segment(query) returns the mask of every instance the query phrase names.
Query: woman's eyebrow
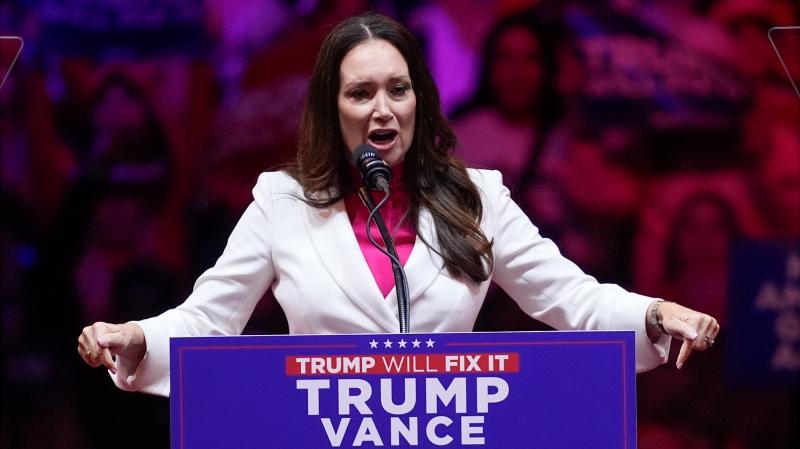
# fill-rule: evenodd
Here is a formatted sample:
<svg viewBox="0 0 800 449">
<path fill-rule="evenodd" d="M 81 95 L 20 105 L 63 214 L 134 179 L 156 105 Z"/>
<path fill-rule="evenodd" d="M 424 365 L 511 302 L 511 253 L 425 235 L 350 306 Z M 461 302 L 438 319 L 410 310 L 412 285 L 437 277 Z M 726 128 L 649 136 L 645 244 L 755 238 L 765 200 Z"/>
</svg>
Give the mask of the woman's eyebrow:
<svg viewBox="0 0 800 449">
<path fill-rule="evenodd" d="M 373 84 L 372 82 L 368 81 L 355 81 L 344 85 L 343 88 L 344 89 L 363 87 L 369 86 Z"/>
<path fill-rule="evenodd" d="M 354 81 L 344 85 L 343 89 L 362 87 L 368 86 L 374 83 L 371 81 Z M 389 79 L 390 82 L 411 82 L 409 75 L 398 75 Z"/>
</svg>

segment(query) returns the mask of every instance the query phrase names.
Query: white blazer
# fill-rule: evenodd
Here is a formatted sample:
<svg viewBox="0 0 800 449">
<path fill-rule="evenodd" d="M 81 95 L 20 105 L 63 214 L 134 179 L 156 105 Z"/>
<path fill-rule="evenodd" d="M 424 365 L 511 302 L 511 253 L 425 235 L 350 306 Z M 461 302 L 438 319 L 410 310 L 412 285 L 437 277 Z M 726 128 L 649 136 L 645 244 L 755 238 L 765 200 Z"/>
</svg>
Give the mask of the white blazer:
<svg viewBox="0 0 800 449">
<path fill-rule="evenodd" d="M 323 210 L 305 205 L 300 185 L 283 172 L 262 173 L 253 191 L 254 200 L 241 217 L 216 265 L 199 277 L 189 298 L 181 305 L 154 318 L 137 322 L 144 332 L 147 344 L 147 354 L 137 367 L 133 361 L 117 356 L 118 374 L 111 376 L 120 388 L 167 396 L 169 392 L 169 337 L 178 336 L 239 335 L 266 289 L 271 287 L 286 314 L 291 334 L 398 333 L 398 314 L 395 291 L 383 297 L 360 250 L 342 200 Z M 484 209 L 481 227 L 488 238 L 494 240 L 495 267 L 491 277 L 531 316 L 559 330 L 635 330 L 637 371 L 645 371 L 667 361 L 669 337 L 652 344 L 646 336 L 645 325 L 650 298 L 631 293 L 615 285 L 599 283 L 561 255 L 553 242 L 540 236 L 537 229 L 510 197 L 498 171 L 470 170 L 469 174 L 479 188 Z M 489 280 L 477 286 L 451 277 L 436 252 L 427 247 L 418 236 L 405 267 L 410 291 L 410 331 L 420 333 L 471 331 L 489 286 Z M 427 242 L 436 242 L 430 214 L 422 211 L 418 230 Z"/>
</svg>

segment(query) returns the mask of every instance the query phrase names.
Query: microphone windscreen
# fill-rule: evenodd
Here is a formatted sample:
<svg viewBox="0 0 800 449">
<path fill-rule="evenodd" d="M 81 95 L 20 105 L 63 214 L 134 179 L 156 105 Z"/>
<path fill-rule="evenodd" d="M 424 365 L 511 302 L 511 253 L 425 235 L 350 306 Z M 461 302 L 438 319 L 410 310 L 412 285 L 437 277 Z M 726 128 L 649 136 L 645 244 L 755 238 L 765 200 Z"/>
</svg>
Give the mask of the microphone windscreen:
<svg viewBox="0 0 800 449">
<path fill-rule="evenodd" d="M 357 169 L 361 170 L 364 164 L 370 159 L 376 159 L 380 160 L 377 150 L 372 145 L 368 144 L 362 144 L 356 148 L 353 154 L 353 163 Z"/>
<path fill-rule="evenodd" d="M 362 175 L 367 188 L 375 190 L 387 190 L 392 178 L 392 172 L 390 166 L 379 157 L 377 149 L 368 144 L 362 144 L 356 148 L 353 154 L 353 163 Z"/>
</svg>

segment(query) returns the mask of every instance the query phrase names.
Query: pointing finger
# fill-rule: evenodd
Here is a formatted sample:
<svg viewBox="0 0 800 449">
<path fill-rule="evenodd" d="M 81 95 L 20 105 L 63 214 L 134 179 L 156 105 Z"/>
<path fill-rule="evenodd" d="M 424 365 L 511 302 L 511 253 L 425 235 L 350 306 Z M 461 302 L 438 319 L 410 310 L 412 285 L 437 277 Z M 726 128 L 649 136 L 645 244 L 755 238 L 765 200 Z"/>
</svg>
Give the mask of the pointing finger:
<svg viewBox="0 0 800 449">
<path fill-rule="evenodd" d="M 693 348 L 693 341 L 688 340 L 684 340 L 682 344 L 681 349 L 677 358 L 676 365 L 677 369 L 681 369 L 691 353 Z"/>
</svg>

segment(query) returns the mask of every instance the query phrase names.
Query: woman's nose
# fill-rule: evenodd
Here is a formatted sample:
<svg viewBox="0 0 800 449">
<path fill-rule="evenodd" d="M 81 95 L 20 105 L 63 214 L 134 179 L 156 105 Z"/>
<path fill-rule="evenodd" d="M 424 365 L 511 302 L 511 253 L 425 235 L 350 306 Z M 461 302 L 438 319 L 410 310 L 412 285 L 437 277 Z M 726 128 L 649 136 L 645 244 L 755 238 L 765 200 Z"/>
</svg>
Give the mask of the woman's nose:
<svg viewBox="0 0 800 449">
<path fill-rule="evenodd" d="M 374 106 L 373 117 L 379 120 L 386 121 L 390 120 L 393 116 L 391 109 L 390 110 L 388 99 L 385 94 L 378 93 L 374 98 Z"/>
</svg>

